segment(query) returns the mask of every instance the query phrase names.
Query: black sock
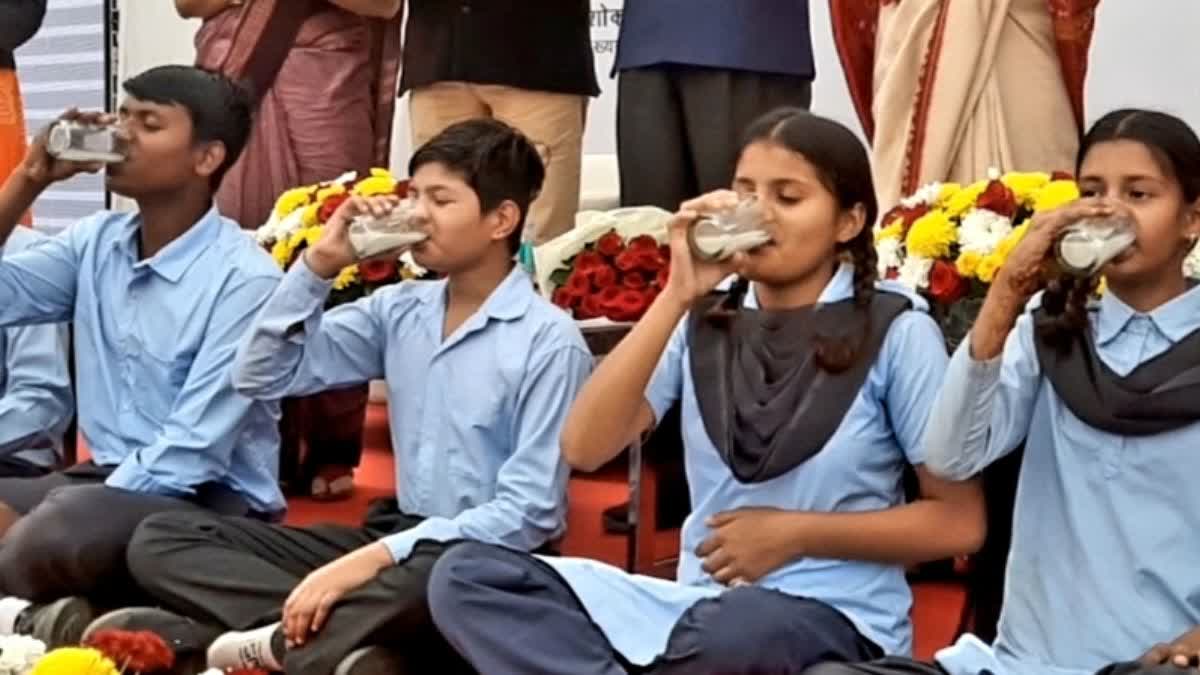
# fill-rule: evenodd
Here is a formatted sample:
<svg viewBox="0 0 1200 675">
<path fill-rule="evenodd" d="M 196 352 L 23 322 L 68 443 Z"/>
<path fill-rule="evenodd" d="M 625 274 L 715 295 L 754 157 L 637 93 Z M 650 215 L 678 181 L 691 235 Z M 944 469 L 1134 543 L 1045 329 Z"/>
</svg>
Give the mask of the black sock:
<svg viewBox="0 0 1200 675">
<path fill-rule="evenodd" d="M 283 664 L 286 651 L 286 640 L 281 623 L 272 634 L 270 642 L 270 648 L 274 658 L 277 663 Z"/>
</svg>

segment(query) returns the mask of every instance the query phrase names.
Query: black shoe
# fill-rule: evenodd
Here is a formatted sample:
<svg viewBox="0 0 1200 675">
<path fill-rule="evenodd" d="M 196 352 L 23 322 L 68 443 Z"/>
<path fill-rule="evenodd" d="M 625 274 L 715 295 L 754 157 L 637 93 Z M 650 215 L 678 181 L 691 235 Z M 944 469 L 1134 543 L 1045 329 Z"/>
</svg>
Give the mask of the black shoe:
<svg viewBox="0 0 1200 675">
<path fill-rule="evenodd" d="M 83 636 L 84 640 L 103 630 L 140 631 L 150 631 L 160 636 L 175 653 L 175 664 L 171 672 L 181 675 L 190 675 L 204 671 L 206 667 L 206 652 L 209 644 L 224 632 L 221 628 L 204 624 L 159 608 L 136 607 L 112 611 L 100 617 L 87 626 Z"/>
<path fill-rule="evenodd" d="M 77 646 L 80 642 L 87 626 L 95 618 L 95 611 L 90 602 L 80 597 L 67 597 L 46 605 L 33 605 L 23 611 L 17 622 L 17 633 L 28 635 L 44 643 L 49 650 L 66 646 Z"/>
<path fill-rule="evenodd" d="M 370 646 L 353 651 L 340 662 L 334 671 L 334 675 L 404 675 L 409 672 L 399 654 L 390 649 L 376 646 Z"/>
</svg>

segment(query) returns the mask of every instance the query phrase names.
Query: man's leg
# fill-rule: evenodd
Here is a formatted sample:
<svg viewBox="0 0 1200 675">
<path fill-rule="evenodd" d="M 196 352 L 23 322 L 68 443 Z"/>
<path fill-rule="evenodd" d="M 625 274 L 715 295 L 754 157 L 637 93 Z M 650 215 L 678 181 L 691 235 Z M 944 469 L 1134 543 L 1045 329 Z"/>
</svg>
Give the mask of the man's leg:
<svg viewBox="0 0 1200 675">
<path fill-rule="evenodd" d="M 622 206 L 656 206 L 674 213 L 685 199 L 696 197 L 698 189 L 693 180 L 692 160 L 688 147 L 681 102 L 670 75 L 671 66 L 629 70 L 620 73 L 618 81 L 617 124 L 617 148 Z"/>
<path fill-rule="evenodd" d="M 467 541 L 448 550 L 434 567 L 429 585 L 429 604 L 433 619 L 444 637 L 480 672 L 489 675 L 556 675 L 560 673 L 588 673 L 596 675 L 626 675 L 627 670 L 604 635 L 594 623 L 564 580 L 548 566 L 527 554 Z"/>
<path fill-rule="evenodd" d="M 491 112 L 469 84 L 461 82 L 440 82 L 410 91 L 410 121 L 413 150 L 418 148 L 447 127 L 456 123 L 476 118 L 491 116 Z"/>
<path fill-rule="evenodd" d="M 676 81 L 684 112 L 687 137 L 700 193 L 730 187 L 741 141 L 747 128 L 755 119 L 772 110 L 784 106 L 808 108 L 811 102 L 811 80 L 790 76 L 704 68 L 687 68 L 678 73 Z"/>
<path fill-rule="evenodd" d="M 946 675 L 946 671 L 936 664 L 927 664 L 900 657 L 889 657 L 881 660 L 861 663 L 825 663 L 815 666 L 803 671 L 803 675 Z"/>
<path fill-rule="evenodd" d="M 53 472 L 37 478 L 19 477 L 8 477 L 0 478 L 0 546 L 3 546 L 3 538 L 7 531 L 18 519 L 31 511 L 53 490 L 62 486 L 74 484 L 78 481 L 60 472 Z"/>
<path fill-rule="evenodd" d="M 528 230 L 525 239 L 536 245 L 541 244 L 573 228 L 579 207 L 583 134 L 588 100 L 585 96 L 536 91 L 497 85 L 474 85 L 475 89 L 491 110 L 492 116 L 521 131 L 542 151 L 546 171 L 544 183 L 540 194 L 530 207 Z"/>
<path fill-rule="evenodd" d="M 882 656 L 882 651 L 859 633 L 848 619 L 832 607 L 816 600 L 791 596 L 776 591 L 747 586 L 734 588 L 719 596 L 698 602 L 683 615 L 673 628 L 664 655 L 653 672 L 657 675 L 685 675 L 691 673 L 719 673 L 730 675 L 771 672 L 792 673 L 825 661 L 855 662 Z"/>
</svg>

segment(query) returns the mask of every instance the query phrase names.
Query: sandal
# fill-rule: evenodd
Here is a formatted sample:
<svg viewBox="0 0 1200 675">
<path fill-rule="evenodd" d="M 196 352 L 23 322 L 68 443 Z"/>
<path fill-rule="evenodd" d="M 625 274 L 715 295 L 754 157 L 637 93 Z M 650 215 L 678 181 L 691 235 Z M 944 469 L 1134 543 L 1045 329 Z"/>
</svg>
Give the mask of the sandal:
<svg viewBox="0 0 1200 675">
<path fill-rule="evenodd" d="M 348 499 L 352 496 L 354 489 L 353 469 L 346 467 L 323 467 L 312 480 L 310 486 L 310 497 L 316 501 L 327 502 L 340 501 Z"/>
</svg>

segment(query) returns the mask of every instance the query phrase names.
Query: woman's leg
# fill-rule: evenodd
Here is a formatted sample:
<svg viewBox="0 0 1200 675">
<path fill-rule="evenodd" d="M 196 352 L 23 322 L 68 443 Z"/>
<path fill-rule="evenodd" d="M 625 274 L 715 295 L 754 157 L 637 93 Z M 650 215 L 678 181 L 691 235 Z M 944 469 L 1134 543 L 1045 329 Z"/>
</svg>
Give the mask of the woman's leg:
<svg viewBox="0 0 1200 675">
<path fill-rule="evenodd" d="M 627 670 L 599 628 L 594 624 L 565 581 L 555 571 L 531 555 L 473 542 L 465 542 L 450 549 L 434 566 L 429 587 L 430 610 L 441 633 L 477 671 L 491 675 L 556 675 L 560 673 L 586 673 L 598 675 L 625 675 Z"/>
</svg>

